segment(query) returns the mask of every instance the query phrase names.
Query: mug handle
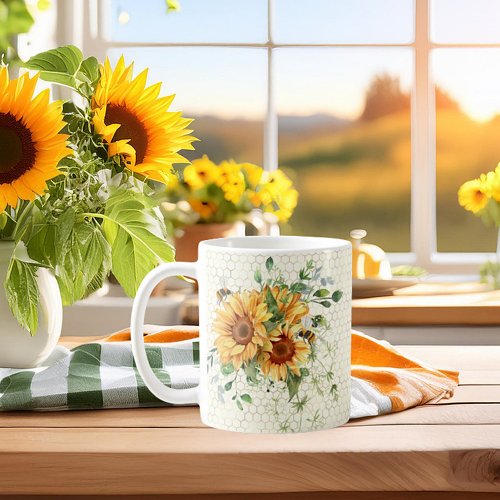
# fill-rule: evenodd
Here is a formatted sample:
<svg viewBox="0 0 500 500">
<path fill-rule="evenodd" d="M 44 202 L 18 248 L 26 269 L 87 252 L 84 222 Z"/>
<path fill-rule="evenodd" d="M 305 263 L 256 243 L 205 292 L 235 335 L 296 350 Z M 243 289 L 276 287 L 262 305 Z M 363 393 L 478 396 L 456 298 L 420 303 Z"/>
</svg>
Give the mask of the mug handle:
<svg viewBox="0 0 500 500">
<path fill-rule="evenodd" d="M 166 402 L 173 404 L 187 404 L 198 403 L 198 387 L 183 389 L 175 389 L 165 386 L 155 375 L 149 364 L 145 351 L 143 334 L 145 314 L 148 301 L 153 290 L 160 281 L 168 277 L 173 276 L 186 275 L 190 277 L 197 278 L 197 263 L 177 262 L 165 263 L 150 271 L 141 284 L 139 288 L 133 304 L 131 318 L 131 335 L 132 351 L 139 373 L 148 389 L 158 398 Z"/>
</svg>

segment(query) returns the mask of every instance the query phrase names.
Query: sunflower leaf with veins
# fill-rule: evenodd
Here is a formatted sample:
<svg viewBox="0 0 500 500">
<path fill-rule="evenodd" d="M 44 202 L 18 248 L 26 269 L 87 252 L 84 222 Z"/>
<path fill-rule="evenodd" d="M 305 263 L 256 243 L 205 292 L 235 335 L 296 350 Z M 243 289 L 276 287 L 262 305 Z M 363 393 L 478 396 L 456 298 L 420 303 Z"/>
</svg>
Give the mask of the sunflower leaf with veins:
<svg viewBox="0 0 500 500">
<path fill-rule="evenodd" d="M 39 289 L 36 279 L 37 267 L 32 264 L 13 258 L 10 263 L 5 282 L 5 289 L 8 302 L 12 313 L 22 327 L 26 329 L 33 336 L 38 328 L 38 315 Z"/>
<path fill-rule="evenodd" d="M 99 66 L 96 57 L 90 57 L 84 60 L 81 50 L 75 46 L 71 45 L 67 45 L 40 53 L 30 58 L 24 65 L 27 69 L 40 71 L 40 76 L 43 80 L 72 88 L 86 98 L 90 98 L 94 91 L 96 83 L 99 79 Z"/>
<path fill-rule="evenodd" d="M 106 204 L 105 214 L 84 214 L 89 216 L 103 219 L 102 225 L 106 239 L 112 248 L 112 271 L 128 296 L 134 296 L 140 284 L 148 272 L 163 262 L 173 261 L 174 255 L 173 247 L 164 240 L 164 225 L 154 208 L 154 201 L 146 196 L 122 187 L 112 192 Z"/>
</svg>

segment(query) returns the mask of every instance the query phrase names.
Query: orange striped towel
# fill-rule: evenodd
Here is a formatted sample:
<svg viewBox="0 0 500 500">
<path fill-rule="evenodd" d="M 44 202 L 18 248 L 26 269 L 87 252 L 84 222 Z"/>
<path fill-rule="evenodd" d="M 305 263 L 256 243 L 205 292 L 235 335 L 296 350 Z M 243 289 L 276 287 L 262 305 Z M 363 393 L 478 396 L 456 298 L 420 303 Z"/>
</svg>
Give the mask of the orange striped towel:
<svg viewBox="0 0 500 500">
<path fill-rule="evenodd" d="M 438 370 L 404 356 L 386 342 L 376 340 L 357 331 L 352 331 L 352 339 L 351 360 L 352 364 L 351 377 L 352 394 L 351 401 L 351 419 L 401 411 L 419 405 L 436 402 L 441 399 L 451 397 L 458 384 L 458 372 L 446 370 Z M 168 343 L 199 338 L 199 328 L 195 326 L 179 326 L 167 327 L 149 325 L 145 326 L 145 343 Z M 106 342 L 121 342 L 130 340 L 130 331 L 125 329 L 106 338 Z"/>
</svg>

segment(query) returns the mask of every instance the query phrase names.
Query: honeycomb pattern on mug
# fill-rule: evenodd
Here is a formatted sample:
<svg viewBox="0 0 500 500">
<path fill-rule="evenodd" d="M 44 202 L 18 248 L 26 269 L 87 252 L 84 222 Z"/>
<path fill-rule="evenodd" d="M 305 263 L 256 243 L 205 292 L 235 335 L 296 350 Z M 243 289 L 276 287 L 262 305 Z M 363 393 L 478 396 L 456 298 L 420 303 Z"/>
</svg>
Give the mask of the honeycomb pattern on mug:
<svg viewBox="0 0 500 500">
<path fill-rule="evenodd" d="M 351 287 L 349 250 L 344 248 L 322 252 L 271 256 L 229 252 L 207 251 L 204 261 L 207 274 L 206 298 L 201 302 L 207 306 L 208 316 L 207 355 L 208 399 L 205 421 L 215 427 L 244 432 L 298 432 L 333 427 L 347 421 L 349 413 L 350 381 L 350 303 Z"/>
</svg>

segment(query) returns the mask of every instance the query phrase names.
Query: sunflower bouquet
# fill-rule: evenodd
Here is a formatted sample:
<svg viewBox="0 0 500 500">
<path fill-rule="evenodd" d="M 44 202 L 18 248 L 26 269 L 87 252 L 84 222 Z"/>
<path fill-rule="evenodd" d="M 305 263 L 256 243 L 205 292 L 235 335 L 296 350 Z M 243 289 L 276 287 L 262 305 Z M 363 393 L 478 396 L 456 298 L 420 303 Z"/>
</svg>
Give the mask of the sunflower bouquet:
<svg viewBox="0 0 500 500">
<path fill-rule="evenodd" d="M 24 251 L 13 251 L 4 286 L 11 311 L 25 329 L 34 334 L 37 330 L 39 293 L 36 276 L 39 267 L 51 268 L 57 279 L 64 305 L 70 304 L 100 288 L 111 271 L 129 296 L 133 296 L 145 275 L 160 262 L 173 260 L 174 252 L 167 240 L 163 218 L 153 195 L 154 181 L 169 186 L 175 181 L 173 163 L 189 163 L 178 152 L 183 149 L 193 149 L 190 122 L 181 113 L 167 111 L 174 96 L 159 97 L 161 84 L 146 86 L 147 70 L 133 78 L 133 65 L 126 65 L 122 57 L 113 69 L 108 59 L 101 66 L 94 57 L 84 58 L 80 50 L 72 45 L 39 54 L 25 63 L 25 67 L 36 72 L 33 77 L 26 73 L 16 79 L 10 79 L 7 68 L 0 68 L 0 240 L 13 242 Z M 70 88 L 79 96 L 79 102 L 50 102 L 49 89 L 35 95 L 35 87 L 39 79 Z"/>
<path fill-rule="evenodd" d="M 239 163 L 229 160 L 216 164 L 206 156 L 195 160 L 180 172 L 180 183 L 167 189 L 167 198 L 169 202 L 166 213 L 167 219 L 191 223 L 209 223 L 232 222 L 242 219 L 255 208 L 274 215 L 278 222 L 287 222 L 297 204 L 298 194 L 291 181 L 282 170 L 265 171 L 259 166 L 249 163 Z"/>
<path fill-rule="evenodd" d="M 500 162 L 495 169 L 486 173 L 481 174 L 478 178 L 467 181 L 459 188 L 458 195 L 459 204 L 466 209 L 482 219 L 486 225 L 493 225 L 500 229 Z M 498 252 L 500 251 L 500 231 L 497 246 L 497 262 L 487 262 L 481 267 L 480 272 L 481 282 L 489 283 L 496 289 L 500 289 L 500 256 Z"/>
</svg>

